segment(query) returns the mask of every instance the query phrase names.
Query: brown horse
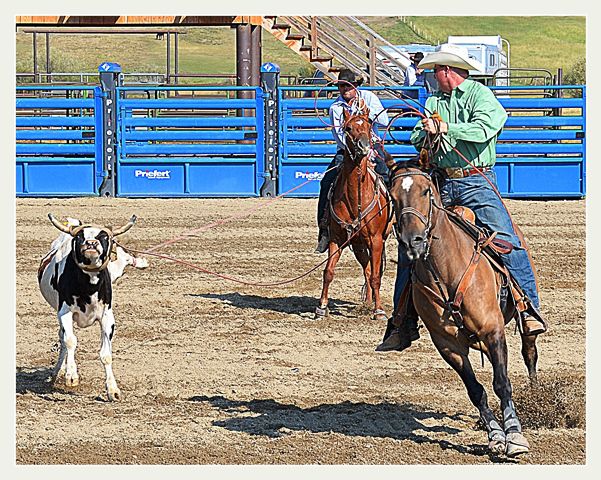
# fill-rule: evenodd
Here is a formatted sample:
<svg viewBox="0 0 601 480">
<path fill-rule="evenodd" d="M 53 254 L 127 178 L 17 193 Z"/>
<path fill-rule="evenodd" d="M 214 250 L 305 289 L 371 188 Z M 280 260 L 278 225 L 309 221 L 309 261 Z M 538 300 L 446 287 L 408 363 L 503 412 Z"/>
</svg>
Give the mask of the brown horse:
<svg viewBox="0 0 601 480">
<path fill-rule="evenodd" d="M 489 449 L 494 453 L 503 453 L 511 457 L 528 452 L 529 445 L 521 430 L 521 426 L 512 401 L 512 389 L 507 371 L 507 347 L 504 327 L 516 314 L 515 302 L 508 302 L 502 312 L 499 301 L 503 278 L 485 255 L 475 256 L 478 250 L 476 241 L 453 221 L 449 212 L 442 205 L 435 180 L 436 170 L 429 174 L 416 164 L 388 162 L 391 173 L 391 194 L 396 215 L 399 241 L 405 248 L 409 259 L 413 263 L 412 276 L 412 293 L 416 310 L 429 332 L 435 346 L 445 361 L 458 373 L 465 385 L 470 399 L 477 408 L 488 433 Z M 501 403 L 503 422 L 499 423 L 489 407 L 485 390 L 476 378 L 468 357 L 470 347 L 481 350 L 491 362 L 493 369 L 493 388 Z M 535 381 L 537 356 L 536 337 L 522 335 L 522 354 L 531 379 Z M 453 301 L 458 298 L 458 292 L 464 292 L 457 308 L 453 310 Z"/>
<path fill-rule="evenodd" d="M 329 227 L 330 233 L 329 256 L 323 275 L 323 287 L 319 305 L 316 309 L 315 318 L 326 316 L 328 301 L 328 290 L 334 276 L 335 267 L 345 247 L 350 243 L 354 254 L 363 269 L 365 280 L 365 298 L 367 303 L 374 302 L 373 317 L 378 320 L 386 320 L 386 314 L 382 307 L 380 296 L 380 289 L 385 241 L 391 230 L 392 225 L 390 221 L 392 213 L 389 195 L 386 188 L 370 166 L 372 154 L 376 154 L 371 145 L 372 131 L 368 113 L 364 112 L 354 115 L 344 111 L 344 127 L 346 142 L 346 149 L 339 173 L 330 193 L 329 204 Z"/>
</svg>

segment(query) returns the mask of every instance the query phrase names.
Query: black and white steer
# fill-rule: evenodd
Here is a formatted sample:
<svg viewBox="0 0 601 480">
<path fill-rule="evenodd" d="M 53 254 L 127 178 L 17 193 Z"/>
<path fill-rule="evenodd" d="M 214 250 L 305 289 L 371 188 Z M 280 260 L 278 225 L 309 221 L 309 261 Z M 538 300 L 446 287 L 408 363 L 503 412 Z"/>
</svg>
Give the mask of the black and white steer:
<svg viewBox="0 0 601 480">
<path fill-rule="evenodd" d="M 62 232 L 52 243 L 50 252 L 42 259 L 38 272 L 38 279 L 41 292 L 46 301 L 58 312 L 60 351 L 58 361 L 53 372 L 53 382 L 61 375 L 65 373 L 65 384 L 70 387 L 75 387 L 80 383 L 74 356 L 78 340 L 74 334 L 74 323 L 82 328 L 87 327 L 98 321 L 101 328 L 101 338 L 100 359 L 105 369 L 108 400 L 121 400 L 121 394 L 114 377 L 112 369 L 112 340 L 114 335 L 115 323 L 112 307 L 112 284 L 123 275 L 126 266 L 131 265 L 137 268 L 146 268 L 149 262 L 144 258 L 136 258 L 114 243 L 114 237 L 123 234 L 133 226 L 136 220 L 135 214 L 126 225 L 115 229 L 90 224 L 82 225 L 79 220 L 69 218 L 66 225 L 62 223 L 49 213 L 49 218 L 53 225 Z"/>
</svg>

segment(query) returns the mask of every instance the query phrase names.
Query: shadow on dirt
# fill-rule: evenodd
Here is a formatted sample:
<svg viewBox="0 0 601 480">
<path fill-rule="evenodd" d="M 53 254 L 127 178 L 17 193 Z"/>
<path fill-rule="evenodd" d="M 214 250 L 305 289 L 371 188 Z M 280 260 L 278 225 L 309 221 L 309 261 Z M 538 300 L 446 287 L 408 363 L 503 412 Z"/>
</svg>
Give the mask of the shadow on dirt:
<svg viewBox="0 0 601 480">
<path fill-rule="evenodd" d="M 254 295 L 247 295 L 235 293 L 214 294 L 209 293 L 205 294 L 189 294 L 190 296 L 208 299 L 220 300 L 225 303 L 238 308 L 250 308 L 290 314 L 314 313 L 316 305 L 318 305 L 319 299 L 315 297 L 305 296 L 290 296 L 278 298 L 265 297 Z M 357 306 L 355 303 L 334 299 L 329 299 L 329 308 L 332 314 L 344 315 L 351 314 Z"/>
<path fill-rule="evenodd" d="M 457 415 L 451 416 L 441 412 L 429 411 L 421 407 L 406 403 L 402 404 L 382 403 L 376 404 L 345 402 L 334 404 L 324 404 L 309 408 L 301 408 L 294 405 L 280 403 L 271 399 L 244 401 L 231 400 L 221 396 L 194 396 L 188 399 L 194 402 L 206 402 L 231 415 L 240 415 L 226 420 L 213 421 L 213 425 L 225 428 L 232 431 L 243 432 L 253 435 L 263 435 L 273 438 L 282 437 L 294 431 L 308 431 L 316 433 L 338 433 L 351 436 L 390 438 L 398 440 L 410 440 L 414 442 L 439 445 L 443 449 L 452 449 L 462 453 L 480 456 L 490 456 L 484 445 L 460 445 L 441 439 L 434 438 L 428 434 L 444 433 L 448 435 L 455 435 L 462 430 L 438 424 L 431 426 L 433 420 L 440 424 L 444 419 L 461 420 Z M 483 431 L 483 443 L 486 436 Z M 494 461 L 504 460 L 490 458 Z"/>
<path fill-rule="evenodd" d="M 16 393 L 19 394 L 31 393 L 41 395 L 51 393 L 53 390 L 52 384 L 48 380 L 52 373 L 52 368 L 42 368 L 34 369 L 22 367 L 18 367 L 16 371 Z"/>
</svg>

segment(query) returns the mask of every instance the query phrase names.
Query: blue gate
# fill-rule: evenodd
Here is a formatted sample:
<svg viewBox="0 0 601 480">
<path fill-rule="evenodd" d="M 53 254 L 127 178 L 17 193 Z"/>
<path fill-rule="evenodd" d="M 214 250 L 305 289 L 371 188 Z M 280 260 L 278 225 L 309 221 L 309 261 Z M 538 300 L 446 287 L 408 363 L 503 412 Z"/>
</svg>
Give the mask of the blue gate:
<svg viewBox="0 0 601 480">
<path fill-rule="evenodd" d="M 263 96 L 261 88 L 251 87 L 117 87 L 118 120 L 116 170 L 116 195 L 130 197 L 163 197 L 258 196 L 264 174 L 263 131 Z M 248 99 L 234 98 L 242 91 L 255 97 Z"/>
<path fill-rule="evenodd" d="M 277 193 L 286 192 L 310 179 L 319 180 L 337 149 L 329 128 L 328 108 L 334 100 L 311 96 L 319 87 L 277 87 L 277 118 L 265 123 L 265 108 L 271 97 L 259 87 L 238 87 L 136 86 L 116 88 L 117 111 L 116 154 L 112 163 L 103 158 L 104 131 L 102 102 L 108 98 L 100 87 L 86 86 L 17 86 L 16 151 L 16 192 L 18 196 L 69 196 L 98 195 L 101 185 L 112 185 L 115 195 L 129 197 L 170 197 L 259 196 L 266 181 L 277 181 Z M 507 198 L 580 198 L 585 195 L 586 157 L 586 88 L 582 86 L 545 86 L 541 87 L 501 87 L 493 88 L 509 116 L 498 143 L 496 171 L 501 193 Z M 410 105 L 421 110 L 427 95 L 422 87 L 374 87 L 394 123 L 385 140 L 387 150 L 396 158 L 412 157 L 417 153 L 409 141 L 409 135 L 418 118 L 410 113 L 406 101 L 393 98 L 401 92 L 416 98 Z M 314 181 L 293 192 L 294 196 L 314 197 L 319 191 L 319 182 Z M 266 160 L 266 137 L 277 139 L 277 160 Z"/>
<path fill-rule="evenodd" d="M 492 89 L 498 96 L 499 100 L 508 113 L 508 119 L 497 146 L 497 163 L 495 168 L 500 192 L 506 197 L 521 198 L 553 197 L 560 198 L 580 198 L 586 194 L 585 176 L 586 140 L 585 136 L 586 114 L 586 88 L 579 86 L 547 86 L 543 87 L 497 87 Z M 577 97 L 557 98 L 558 91 L 565 95 L 576 91 Z"/>
<path fill-rule="evenodd" d="M 17 87 L 16 110 L 16 192 L 18 196 L 85 196 L 98 194 L 98 188 L 104 177 L 102 158 L 100 151 L 102 143 L 102 125 L 101 92 L 100 87 L 32 86 Z"/>
<path fill-rule="evenodd" d="M 287 87 L 283 86 L 279 88 L 280 121 L 279 192 L 285 192 L 310 179 L 320 179 L 336 152 L 336 146 L 330 130 L 328 110 L 334 99 L 314 98 L 310 96 L 319 92 L 337 92 L 337 88 L 301 87 Z M 425 88 L 411 87 L 373 87 L 366 89 L 376 92 L 398 92 L 405 96 L 412 96 L 418 100 L 401 100 L 397 98 L 381 98 L 383 106 L 388 109 L 390 119 L 407 112 L 410 107 L 423 111 L 421 107 L 427 98 Z M 409 130 L 403 131 L 399 129 L 412 127 L 416 123 L 417 117 L 397 117 L 394 121 L 394 130 L 390 132 L 395 142 L 386 142 L 385 149 L 397 158 L 415 156 L 415 148 L 409 143 Z M 310 197 L 317 195 L 319 191 L 319 181 L 313 181 L 294 191 L 293 196 Z"/>
<path fill-rule="evenodd" d="M 500 192 L 506 197 L 519 198 L 579 198 L 585 195 L 585 134 L 586 102 L 585 87 L 577 86 L 539 87 L 498 87 L 493 89 L 510 116 L 499 139 L 495 170 L 497 174 Z M 319 88 L 313 87 L 280 87 L 280 123 L 279 192 L 285 192 L 310 179 L 320 179 L 335 153 L 336 145 L 330 132 L 328 110 L 334 99 L 305 98 Z M 408 104 L 422 111 L 426 96 L 424 88 L 391 87 L 368 88 L 381 96 L 383 106 L 388 108 L 393 125 L 385 139 L 385 148 L 397 159 L 415 156 L 417 152 L 409 141 L 410 132 L 419 118 L 408 111 Z M 318 194 L 319 182 L 314 180 L 291 194 L 310 197 Z M 417 102 L 386 98 L 381 93 L 396 91 L 417 98 Z M 581 96 L 574 98 L 557 98 L 556 93 L 575 91 Z"/>
</svg>

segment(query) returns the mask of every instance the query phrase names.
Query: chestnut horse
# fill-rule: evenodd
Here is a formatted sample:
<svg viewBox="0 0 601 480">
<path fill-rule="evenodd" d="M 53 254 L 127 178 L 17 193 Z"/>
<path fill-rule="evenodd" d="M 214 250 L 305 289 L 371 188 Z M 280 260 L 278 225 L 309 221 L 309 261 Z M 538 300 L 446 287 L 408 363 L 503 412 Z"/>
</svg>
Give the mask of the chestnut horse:
<svg viewBox="0 0 601 480">
<path fill-rule="evenodd" d="M 346 146 L 344 157 L 336 180 L 329 194 L 329 223 L 330 239 L 328 249 L 329 257 L 324 270 L 322 291 L 319 305 L 316 309 L 315 318 L 320 318 L 326 315 L 328 302 L 328 290 L 334 276 L 334 271 L 344 248 L 350 243 L 354 254 L 363 269 L 365 280 L 365 299 L 367 303 L 374 302 L 373 318 L 386 321 L 387 317 L 382 307 L 380 295 L 380 288 L 383 265 L 384 245 L 392 227 L 390 197 L 385 187 L 370 165 L 372 156 L 376 154 L 372 146 L 372 125 L 365 110 L 355 115 L 344 112 L 344 127 Z"/>
<path fill-rule="evenodd" d="M 478 250 L 475 240 L 452 220 L 448 211 L 443 207 L 435 180 L 437 171 L 427 173 L 416 164 L 387 162 L 391 172 L 390 192 L 395 210 L 399 243 L 404 247 L 412 264 L 412 291 L 415 309 L 430 333 L 432 341 L 442 357 L 459 375 L 464 383 L 471 402 L 477 407 L 488 434 L 490 452 L 498 454 L 505 453 L 509 458 L 529 451 L 529 445 L 522 433 L 521 425 L 512 402 L 512 389 L 507 370 L 507 348 L 504 325 L 516 316 L 515 302 L 506 302 L 503 312 L 498 300 L 504 278 L 485 255 L 474 257 Z M 488 404 L 486 391 L 476 378 L 468 357 L 470 347 L 480 350 L 486 355 L 493 367 L 493 388 L 501 403 L 502 423 L 498 422 Z M 522 354 L 531 379 L 536 380 L 536 336 L 522 336 Z M 452 304 L 461 290 L 463 294 L 458 311 L 453 311 Z"/>
</svg>

